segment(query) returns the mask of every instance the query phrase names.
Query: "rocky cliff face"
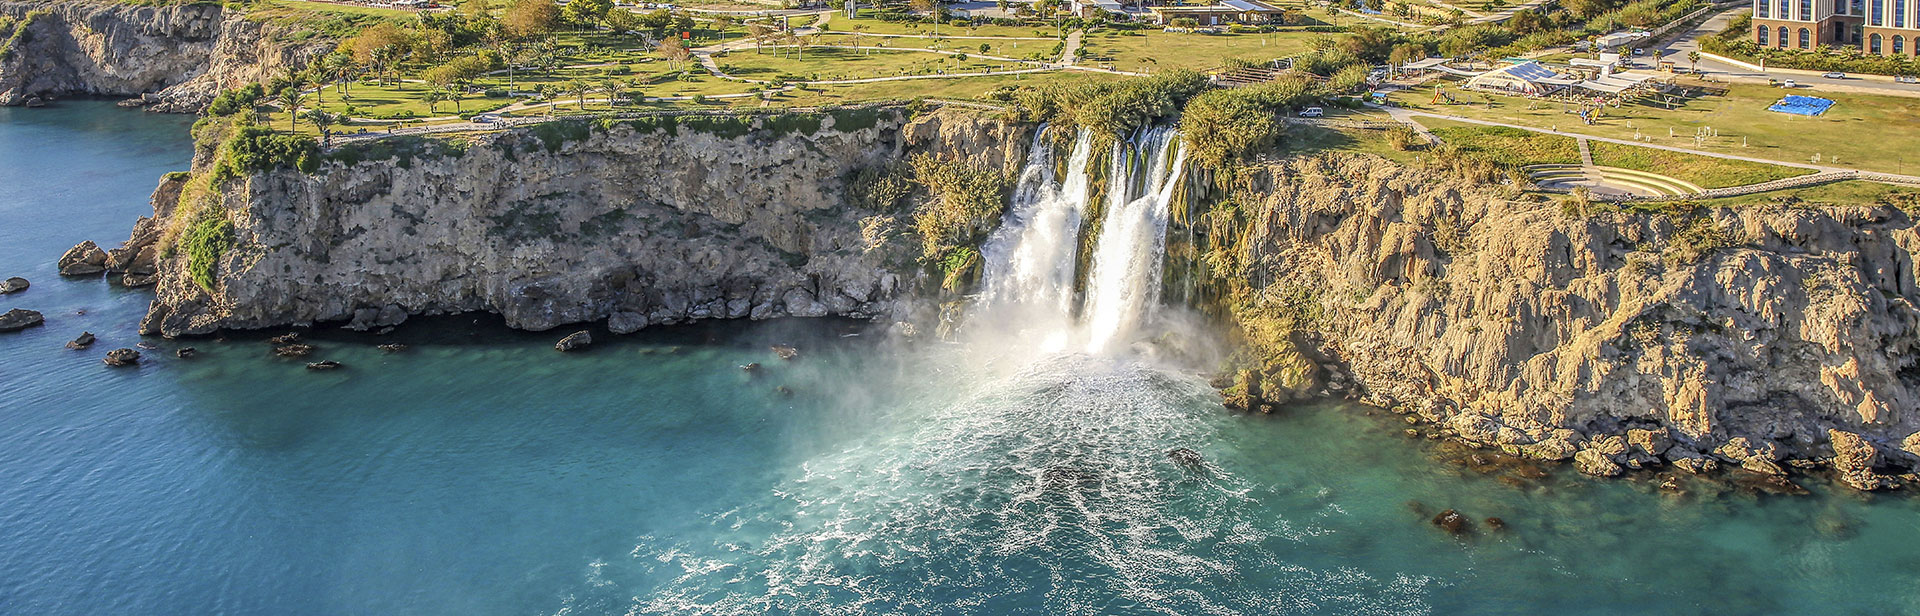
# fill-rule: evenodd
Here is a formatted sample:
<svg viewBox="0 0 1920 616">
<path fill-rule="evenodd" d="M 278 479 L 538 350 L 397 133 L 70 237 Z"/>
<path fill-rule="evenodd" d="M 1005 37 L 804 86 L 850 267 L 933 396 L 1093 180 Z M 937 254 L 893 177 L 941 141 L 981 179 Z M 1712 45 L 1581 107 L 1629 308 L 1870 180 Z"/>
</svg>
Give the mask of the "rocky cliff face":
<svg viewBox="0 0 1920 616">
<path fill-rule="evenodd" d="M 882 318 L 907 308 L 902 298 L 920 275 L 915 241 L 887 230 L 905 228 L 904 212 L 864 210 L 850 205 L 849 180 L 859 170 L 923 151 L 1017 168 L 1023 129 L 968 114 L 939 112 L 909 122 L 898 108 L 820 116 L 817 128 L 772 118 L 600 125 L 561 123 L 480 136 L 458 149 L 441 142 L 384 142 L 325 163 L 313 174 L 289 169 L 256 174 L 230 183 L 222 208 L 234 227 L 234 246 L 219 258 L 211 292 L 193 281 L 185 253 L 158 258 L 158 294 L 142 330 L 170 336 L 335 320 L 369 328 L 394 323 L 410 315 L 497 311 L 512 327 L 541 330 L 567 323 L 606 319 L 614 332 L 699 319 L 839 315 Z M 156 197 L 156 219 L 141 222 L 129 247 L 149 243 L 172 214 L 165 200 L 180 187 L 164 184 Z"/>
<path fill-rule="evenodd" d="M 0 57 L 0 105 L 18 105 L 35 96 L 97 95 L 146 97 L 156 110 L 186 112 L 199 110 L 223 89 L 266 80 L 306 64 L 308 60 L 333 48 L 329 41 L 290 43 L 275 39 L 276 26 L 250 20 L 212 4 L 137 6 L 107 2 L 72 1 L 68 2 L 0 2 L 0 15 L 15 20 L 18 34 L 5 33 L 12 42 Z"/>
<path fill-rule="evenodd" d="M 1777 475 L 1786 459 L 1830 459 L 1851 485 L 1870 489 L 1891 483 L 1880 473 L 1912 463 L 1920 452 L 1920 364 L 1914 251 L 1920 250 L 1920 234 L 1909 215 L 1890 207 L 1747 208 L 1668 215 L 1610 213 L 1570 214 L 1558 203 L 1508 200 L 1488 187 L 1366 156 L 1330 156 L 1271 165 L 1251 177 L 1239 274 L 1266 283 L 1262 307 L 1288 305 L 1304 328 L 1301 346 L 1345 367 L 1368 401 L 1422 417 L 1467 440 L 1541 458 L 1574 459 L 1582 471 L 1605 475 L 1664 461 L 1697 470 L 1724 463 Z"/>
</svg>

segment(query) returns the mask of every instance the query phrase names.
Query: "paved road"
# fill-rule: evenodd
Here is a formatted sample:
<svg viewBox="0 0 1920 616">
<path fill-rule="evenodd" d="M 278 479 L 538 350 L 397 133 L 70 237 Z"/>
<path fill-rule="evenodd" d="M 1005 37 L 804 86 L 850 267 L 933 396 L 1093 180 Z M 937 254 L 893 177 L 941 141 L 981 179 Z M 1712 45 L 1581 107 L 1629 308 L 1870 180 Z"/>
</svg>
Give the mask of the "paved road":
<svg viewBox="0 0 1920 616">
<path fill-rule="evenodd" d="M 1724 80 L 1754 83 L 1766 83 L 1768 79 L 1792 79 L 1805 89 L 1920 97 L 1920 84 L 1907 84 L 1858 78 L 1830 79 L 1814 75 L 1769 71 L 1763 72 L 1702 57 L 1698 65 L 1699 69 L 1708 76 Z M 1750 11 L 1750 7 L 1739 7 L 1719 13 L 1673 41 L 1667 47 L 1660 59 L 1674 62 L 1676 67 L 1689 67 L 1688 53 L 1699 50 L 1698 39 L 1724 30 L 1734 17 Z"/>
</svg>

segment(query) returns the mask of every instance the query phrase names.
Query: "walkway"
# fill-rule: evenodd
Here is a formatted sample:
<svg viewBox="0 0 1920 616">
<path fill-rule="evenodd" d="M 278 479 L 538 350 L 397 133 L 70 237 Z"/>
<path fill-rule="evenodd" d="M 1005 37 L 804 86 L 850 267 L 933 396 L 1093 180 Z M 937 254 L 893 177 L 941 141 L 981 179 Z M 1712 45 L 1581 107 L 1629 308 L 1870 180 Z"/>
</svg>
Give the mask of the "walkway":
<svg viewBox="0 0 1920 616">
<path fill-rule="evenodd" d="M 1064 66 L 1073 66 L 1077 65 L 1079 59 L 1077 53 L 1080 46 L 1084 30 L 1075 30 L 1069 34 L 1065 41 L 1058 63 Z"/>
</svg>

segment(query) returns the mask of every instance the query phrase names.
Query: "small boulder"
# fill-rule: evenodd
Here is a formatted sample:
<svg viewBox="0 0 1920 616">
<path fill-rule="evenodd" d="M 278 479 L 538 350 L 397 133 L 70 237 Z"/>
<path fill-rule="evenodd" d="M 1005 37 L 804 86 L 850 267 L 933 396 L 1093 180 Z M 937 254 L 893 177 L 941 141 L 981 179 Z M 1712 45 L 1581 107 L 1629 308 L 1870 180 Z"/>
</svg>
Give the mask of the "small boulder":
<svg viewBox="0 0 1920 616">
<path fill-rule="evenodd" d="M 791 360 L 796 358 L 799 353 L 796 347 L 788 345 L 774 345 L 770 348 L 781 360 Z"/>
<path fill-rule="evenodd" d="M 555 344 L 555 349 L 562 352 L 571 352 L 584 349 L 593 343 L 590 333 L 586 330 L 582 330 L 569 335 L 563 338 Z"/>
<path fill-rule="evenodd" d="M 395 353 L 405 351 L 410 347 L 404 344 L 390 343 L 386 344 L 377 345 L 377 348 L 382 351 L 388 353 Z"/>
<path fill-rule="evenodd" d="M 752 362 L 747 364 L 740 366 L 742 370 L 750 374 L 756 374 L 763 366 L 757 362 Z"/>
<path fill-rule="evenodd" d="M 341 363 L 331 360 L 325 360 L 317 362 L 311 362 L 306 364 L 307 370 L 334 370 L 344 367 Z"/>
<path fill-rule="evenodd" d="M 1701 456 L 1674 458 L 1670 460 L 1673 465 L 1696 475 L 1702 475 L 1712 473 L 1718 469 L 1719 464 L 1716 460 Z"/>
<path fill-rule="evenodd" d="M 290 345 L 301 341 L 301 335 L 297 333 L 288 333 L 280 336 L 276 336 L 269 339 L 269 343 L 277 345 Z"/>
<path fill-rule="evenodd" d="M 123 286 L 130 288 L 139 288 L 153 285 L 158 282 L 158 277 L 154 274 L 146 274 L 129 272 L 123 275 L 120 281 Z"/>
<path fill-rule="evenodd" d="M 15 331 L 41 325 L 45 322 L 42 314 L 36 311 L 16 308 L 0 315 L 0 332 Z"/>
<path fill-rule="evenodd" d="M 129 348 L 122 348 L 109 351 L 103 361 L 106 365 L 113 366 L 128 366 L 135 365 L 141 360 L 141 354 L 136 350 Z"/>
<path fill-rule="evenodd" d="M 1432 519 L 1432 524 L 1445 530 L 1450 534 L 1459 535 L 1468 532 L 1469 519 L 1454 510 L 1448 509 L 1441 512 Z"/>
<path fill-rule="evenodd" d="M 1503 530 L 1506 526 L 1506 524 L 1502 518 L 1496 517 L 1489 517 L 1484 520 L 1484 524 L 1491 530 Z"/>
<path fill-rule="evenodd" d="M 1593 449 L 1582 449 L 1574 455 L 1574 464 L 1577 471 L 1586 474 L 1601 477 L 1612 477 L 1620 475 L 1624 471 L 1622 467 L 1600 451 Z"/>
<path fill-rule="evenodd" d="M 77 276 L 96 275 L 105 271 L 105 266 L 108 256 L 106 252 L 98 247 L 93 241 L 85 241 L 67 251 L 58 261 L 59 273 L 64 276 Z"/>
<path fill-rule="evenodd" d="M 177 357 L 185 359 L 194 357 L 197 353 L 196 349 L 192 347 L 182 347 L 177 349 L 175 353 Z"/>
<path fill-rule="evenodd" d="M 0 294 L 7 294 L 25 290 L 30 286 L 29 280 L 21 277 L 11 277 L 0 282 Z"/>
<path fill-rule="evenodd" d="M 1663 427 L 1658 429 L 1628 429 L 1627 434 L 1627 440 L 1631 447 L 1637 452 L 1652 456 L 1661 456 L 1673 445 L 1669 430 Z"/>
<path fill-rule="evenodd" d="M 274 348 L 274 355 L 281 357 L 304 357 L 310 354 L 315 350 L 314 346 L 306 344 L 287 344 Z"/>
<path fill-rule="evenodd" d="M 784 398 L 789 398 L 793 397 L 795 392 L 790 387 L 783 385 L 775 387 L 775 393 Z"/>
<path fill-rule="evenodd" d="M 84 350 L 96 341 L 96 337 L 89 332 L 83 331 L 77 338 L 67 343 L 65 347 L 75 350 Z"/>
</svg>

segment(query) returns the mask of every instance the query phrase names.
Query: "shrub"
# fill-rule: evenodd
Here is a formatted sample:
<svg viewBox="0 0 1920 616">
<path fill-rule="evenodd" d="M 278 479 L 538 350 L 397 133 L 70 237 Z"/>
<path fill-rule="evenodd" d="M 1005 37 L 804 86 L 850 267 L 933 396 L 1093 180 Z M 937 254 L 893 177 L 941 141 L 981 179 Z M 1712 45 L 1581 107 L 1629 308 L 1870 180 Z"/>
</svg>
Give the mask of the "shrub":
<svg viewBox="0 0 1920 616">
<path fill-rule="evenodd" d="M 238 128 L 225 144 L 226 162 L 232 165 L 234 171 L 267 171 L 282 167 L 291 168 L 310 173 L 317 169 L 319 152 L 317 143 L 311 138 L 303 135 L 278 133 L 267 127 L 250 125 Z"/>
<path fill-rule="evenodd" d="M 207 111 L 211 115 L 224 116 L 252 110 L 259 100 L 265 96 L 264 88 L 258 82 L 246 86 L 222 91 L 208 106 Z"/>
<path fill-rule="evenodd" d="M 978 165 L 921 153 L 908 160 L 913 180 L 931 196 L 914 214 L 914 225 L 923 242 L 923 257 L 930 262 L 939 261 L 955 248 L 975 246 L 1000 218 L 1005 202 L 1005 194 L 1012 184 L 1006 174 Z"/>
<path fill-rule="evenodd" d="M 1195 163 L 1205 168 L 1220 169 L 1263 148 L 1269 147 L 1284 134 L 1285 126 L 1275 115 L 1279 110 L 1301 105 L 1313 98 L 1312 85 L 1306 80 L 1289 80 L 1234 89 L 1214 90 L 1195 97 L 1187 107 L 1181 119 L 1182 134 L 1188 147 L 1189 155 Z"/>
<path fill-rule="evenodd" d="M 210 292 L 214 290 L 214 270 L 220 258 L 233 245 L 233 226 L 218 207 L 202 209 L 195 221 L 180 240 L 180 247 L 186 251 L 188 258 L 188 271 L 192 280 L 200 287 Z"/>
</svg>

